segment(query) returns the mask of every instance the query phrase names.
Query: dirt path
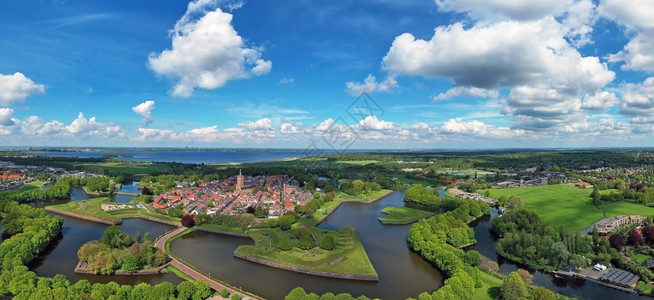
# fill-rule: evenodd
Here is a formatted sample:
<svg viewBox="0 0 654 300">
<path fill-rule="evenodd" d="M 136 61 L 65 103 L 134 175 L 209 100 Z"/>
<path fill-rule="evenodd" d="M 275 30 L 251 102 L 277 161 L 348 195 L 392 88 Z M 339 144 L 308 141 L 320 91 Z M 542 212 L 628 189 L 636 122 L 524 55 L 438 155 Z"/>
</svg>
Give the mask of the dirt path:
<svg viewBox="0 0 654 300">
<path fill-rule="evenodd" d="M 255 299 L 236 290 L 222 284 L 216 281 L 188 266 L 178 260 L 174 258 L 170 255 L 172 260 L 171 265 L 178 269 L 182 272 L 196 280 L 203 280 L 209 283 L 211 288 L 217 291 L 225 289 L 230 292 L 231 295 L 235 293 L 240 295 L 242 299 Z M 181 227 L 164 235 L 156 241 L 155 246 L 164 252 L 169 254 L 171 253 L 166 252 L 165 247 L 166 242 L 176 235 L 181 233 L 187 229 L 186 227 Z"/>
</svg>

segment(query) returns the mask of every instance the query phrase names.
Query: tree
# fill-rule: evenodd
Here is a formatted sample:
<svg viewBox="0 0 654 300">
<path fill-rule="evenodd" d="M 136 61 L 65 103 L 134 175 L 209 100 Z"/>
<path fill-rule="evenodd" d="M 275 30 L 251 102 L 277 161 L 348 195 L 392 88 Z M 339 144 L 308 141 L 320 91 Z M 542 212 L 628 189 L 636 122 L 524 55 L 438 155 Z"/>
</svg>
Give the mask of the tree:
<svg viewBox="0 0 654 300">
<path fill-rule="evenodd" d="M 642 233 L 645 239 L 648 243 L 654 243 L 654 226 L 646 226 L 641 229 L 642 231 Z"/>
<path fill-rule="evenodd" d="M 501 292 L 504 299 L 509 300 L 521 300 L 526 299 L 529 295 L 528 289 L 517 272 L 513 272 L 504 278 L 504 282 L 501 288 Z"/>
<path fill-rule="evenodd" d="M 146 232 L 143 237 L 143 241 L 146 242 L 146 241 L 150 241 L 150 233 L 148 232 Z"/>
<path fill-rule="evenodd" d="M 624 239 L 622 236 L 622 235 L 616 233 L 610 236 L 609 240 L 611 247 L 615 248 L 618 252 L 621 252 L 625 244 Z"/>
<path fill-rule="evenodd" d="M 336 244 L 335 238 L 330 234 L 328 234 L 320 240 L 319 244 L 320 248 L 327 250 L 332 250 L 335 248 Z"/>
<path fill-rule="evenodd" d="M 142 190 L 142 195 L 153 195 L 152 191 L 147 187 L 144 187 Z"/>
<path fill-rule="evenodd" d="M 136 231 L 133 236 L 134 242 L 137 243 L 141 243 L 141 235 L 140 231 Z"/>
<path fill-rule="evenodd" d="M 518 274 L 526 285 L 531 285 L 533 281 L 533 277 L 534 277 L 530 272 L 524 269 L 518 268 L 517 272 Z"/>
<path fill-rule="evenodd" d="M 219 293 L 220 296 L 224 298 L 227 298 L 229 296 L 229 292 L 225 289 L 222 289 Z"/>
<path fill-rule="evenodd" d="M 181 221 L 182 225 L 185 227 L 190 228 L 194 226 L 195 226 L 195 220 L 193 216 L 194 215 L 189 214 L 187 215 L 182 216 Z"/>
<path fill-rule="evenodd" d="M 629 243 L 637 247 L 641 247 L 644 243 L 644 240 L 642 235 L 636 230 L 633 230 L 629 232 L 629 234 L 628 239 Z"/>
<path fill-rule="evenodd" d="M 287 230 L 291 228 L 291 226 L 295 221 L 295 217 L 291 215 L 285 215 L 278 218 L 280 227 L 283 230 Z"/>
<path fill-rule="evenodd" d="M 120 244 L 122 241 L 122 230 L 120 226 L 119 226 L 113 225 L 115 226 L 109 226 L 105 231 L 100 241 L 104 244 L 110 247 L 116 247 L 115 244 Z"/>
<path fill-rule="evenodd" d="M 325 202 L 329 202 L 333 200 L 335 197 L 335 193 L 333 191 L 329 191 L 331 192 L 326 193 L 324 197 Z"/>
<path fill-rule="evenodd" d="M 567 250 L 565 245 L 561 242 L 557 242 L 552 244 L 551 249 L 552 258 L 556 260 L 556 264 L 558 265 L 562 265 L 567 263 L 569 259 L 570 255 L 570 254 Z"/>
<path fill-rule="evenodd" d="M 598 187 L 594 187 L 593 190 L 593 192 L 591 194 L 592 202 L 594 205 L 598 205 L 601 204 L 601 195 L 599 191 Z"/>
<path fill-rule="evenodd" d="M 122 270 L 127 273 L 129 274 L 133 274 L 141 268 L 141 266 L 138 259 L 134 256 L 129 255 L 131 256 L 126 257 L 126 258 L 122 265 Z"/>
</svg>

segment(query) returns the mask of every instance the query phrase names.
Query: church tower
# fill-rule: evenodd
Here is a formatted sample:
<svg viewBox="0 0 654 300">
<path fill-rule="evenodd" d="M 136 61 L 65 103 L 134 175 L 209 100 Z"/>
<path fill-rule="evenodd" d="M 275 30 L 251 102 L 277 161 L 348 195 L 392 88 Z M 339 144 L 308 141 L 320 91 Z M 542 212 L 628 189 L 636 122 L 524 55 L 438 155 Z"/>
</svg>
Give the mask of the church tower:
<svg viewBox="0 0 654 300">
<path fill-rule="evenodd" d="M 236 184 L 236 188 L 235 186 L 236 191 L 241 191 L 242 188 L 244 184 L 244 177 L 242 176 L 241 169 L 239 169 L 239 175 L 237 177 Z"/>
</svg>

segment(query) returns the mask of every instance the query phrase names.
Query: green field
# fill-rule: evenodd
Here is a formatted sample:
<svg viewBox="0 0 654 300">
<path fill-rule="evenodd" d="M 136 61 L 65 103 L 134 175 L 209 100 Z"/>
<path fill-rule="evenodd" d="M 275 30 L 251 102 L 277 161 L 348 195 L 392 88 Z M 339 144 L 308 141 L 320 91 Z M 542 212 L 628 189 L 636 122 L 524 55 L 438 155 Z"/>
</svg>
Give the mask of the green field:
<svg viewBox="0 0 654 300">
<path fill-rule="evenodd" d="M 439 173 L 449 174 L 460 177 L 469 176 L 473 178 L 476 172 L 478 177 L 484 177 L 488 175 L 494 174 L 493 172 L 489 172 L 477 169 L 439 169 L 434 172 Z"/>
<path fill-rule="evenodd" d="M 363 166 L 379 162 L 376 160 L 355 160 L 351 161 L 337 160 L 339 161 L 335 161 L 335 163 L 344 164 L 351 164 Z"/>
<path fill-rule="evenodd" d="M 430 216 L 434 214 L 434 213 L 422 210 L 406 207 L 386 207 L 380 212 L 388 214 L 385 216 L 378 219 L 384 224 L 407 224 L 415 222 L 419 220 Z"/>
<path fill-rule="evenodd" d="M 398 181 L 404 184 L 404 183 L 411 184 L 416 184 L 431 185 L 431 183 L 425 180 L 423 180 L 411 179 L 407 178 L 405 174 L 396 173 L 392 173 L 387 176 L 391 177 L 395 177 L 397 181 Z"/>
<path fill-rule="evenodd" d="M 101 197 L 103 198 L 98 198 L 86 200 L 75 201 L 64 204 L 54 205 L 50 207 L 52 208 L 70 212 L 75 213 L 80 215 L 93 217 L 113 222 L 115 221 L 119 221 L 121 218 L 110 213 L 106 212 L 101 209 L 101 204 L 105 203 L 106 204 L 112 203 L 110 199 L 105 197 Z M 120 212 L 125 214 L 125 211 Z"/>
<path fill-rule="evenodd" d="M 503 283 L 502 279 L 497 278 L 485 272 L 481 272 L 482 286 L 481 288 L 477 288 L 473 297 L 473 300 L 489 300 L 496 299 L 500 293 L 500 288 Z"/>
<path fill-rule="evenodd" d="M 599 208 L 603 209 L 608 217 L 625 214 L 625 215 L 636 214 L 646 216 L 654 215 L 654 208 L 627 202 L 622 202 L 609 204 L 596 207 L 592 205 L 590 195 L 593 189 L 581 189 L 568 184 L 560 184 L 558 185 L 551 185 L 511 188 L 496 188 L 489 190 L 492 198 L 499 198 L 502 194 L 508 197 L 513 196 L 517 196 L 521 198 L 527 208 L 537 214 L 547 223 L 554 226 L 556 230 L 562 223 L 567 233 L 576 232 L 590 225 L 594 222 L 604 217 Z M 600 193 L 609 193 L 617 190 L 604 190 Z M 477 192 L 482 194 L 487 190 L 478 190 Z"/>
<path fill-rule="evenodd" d="M 18 190 L 18 192 L 22 192 L 29 191 L 37 189 L 41 189 L 42 185 L 46 183 L 45 181 L 36 181 L 29 183 L 24 186 Z"/>
<path fill-rule="evenodd" d="M 292 238 L 291 232 L 274 229 L 258 229 L 256 234 L 252 232 L 251 236 L 255 241 L 255 245 L 243 245 L 238 247 L 235 252 L 243 255 L 288 266 L 310 270 L 314 270 L 335 273 L 365 275 L 378 276 L 365 251 L 354 229 L 348 228 L 343 228 L 336 232 L 322 230 L 315 227 L 308 228 L 312 235 L 317 239 L 326 234 L 335 234 L 337 238 L 336 248 L 330 251 L 316 247 L 309 250 L 305 250 L 295 247 L 288 251 L 281 251 L 276 247 L 283 238 Z"/>
<path fill-rule="evenodd" d="M 76 165 L 75 167 L 80 170 L 97 173 L 98 170 L 105 170 L 113 174 L 128 174 L 132 175 L 141 174 L 162 173 L 167 172 L 171 169 L 166 164 L 146 162 L 121 161 L 119 162 L 88 163 Z"/>
</svg>

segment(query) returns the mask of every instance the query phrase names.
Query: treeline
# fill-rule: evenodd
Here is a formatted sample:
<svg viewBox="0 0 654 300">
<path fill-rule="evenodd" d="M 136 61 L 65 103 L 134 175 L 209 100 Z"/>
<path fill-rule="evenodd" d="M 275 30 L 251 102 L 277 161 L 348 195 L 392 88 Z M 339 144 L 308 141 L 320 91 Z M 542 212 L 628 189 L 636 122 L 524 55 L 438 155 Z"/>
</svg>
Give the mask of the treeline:
<svg viewBox="0 0 654 300">
<path fill-rule="evenodd" d="M 480 270 L 476 267 L 479 263 L 481 254 L 473 250 L 466 252 L 448 243 L 448 234 L 461 230 L 460 226 L 454 227 L 450 224 L 464 224 L 491 211 L 486 203 L 478 203 L 473 200 L 463 200 L 456 200 L 457 207 L 450 211 L 418 222 L 411 226 L 408 235 L 408 245 L 421 256 L 443 272 L 449 277 L 442 288 L 431 294 L 425 292 L 419 295 L 419 299 L 472 299 L 476 289 L 482 286 Z M 471 241 L 470 234 L 466 231 L 466 240 Z M 474 241 L 474 230 L 472 236 Z"/>
<path fill-rule="evenodd" d="M 164 282 L 154 286 L 144 283 L 134 286 L 122 285 L 112 282 L 105 284 L 92 284 L 85 279 L 72 284 L 61 274 L 56 275 L 52 278 L 46 277 L 39 277 L 25 266 L 30 262 L 60 233 L 63 225 L 63 219 L 57 216 L 53 217 L 48 216 L 45 210 L 9 201 L 1 201 L 0 206 L 0 211 L 5 214 L 2 223 L 4 232 L 13 235 L 0 244 L 0 259 L 2 266 L 0 273 L 0 296 L 18 299 L 71 299 L 75 300 L 90 299 L 115 299 L 119 300 L 148 299 L 204 299 L 212 295 L 209 284 L 204 281 L 185 281 L 176 286 L 168 282 Z"/>
<path fill-rule="evenodd" d="M 22 203 L 28 203 L 48 201 L 63 199 L 68 199 L 70 196 L 72 186 L 84 184 L 84 179 L 73 177 L 63 177 L 55 184 L 42 190 L 40 189 L 34 189 L 22 192 L 16 191 L 0 196 L 7 200 Z"/>
<path fill-rule="evenodd" d="M 355 180 L 353 181 L 347 181 L 341 184 L 341 190 L 350 195 L 356 196 L 369 193 L 373 191 L 377 191 L 381 190 L 381 185 L 376 182 L 364 182 L 360 180 Z"/>
<path fill-rule="evenodd" d="M 555 293 L 543 287 L 537 287 L 531 286 L 531 275 L 524 275 L 529 278 L 524 278 L 521 274 L 528 274 L 528 272 L 523 273 L 519 272 L 513 272 L 506 276 L 503 280 L 502 286 L 500 288 L 502 298 L 506 300 L 521 300 L 525 299 L 544 300 L 550 300 L 558 299 L 562 300 L 569 299 L 568 297 Z"/>
<path fill-rule="evenodd" d="M 441 203 L 441 198 L 438 190 L 434 189 L 426 189 L 423 185 L 419 184 L 415 184 L 408 188 L 405 195 L 404 202 L 409 203 L 417 204 L 430 207 L 438 207 Z"/>
<path fill-rule="evenodd" d="M 289 294 L 285 296 L 285 300 L 370 300 L 370 298 L 363 296 L 355 297 L 348 293 L 343 293 L 335 295 L 335 294 L 329 292 L 322 295 L 318 295 L 314 293 L 307 293 L 302 287 L 298 287 L 293 289 Z"/>
<path fill-rule="evenodd" d="M 9 239 L 4 240 L 0 246 L 0 258 L 3 270 L 25 265 L 32 261 L 41 251 L 47 247 L 53 239 L 61 233 L 63 223 L 63 219 L 59 217 L 49 217 L 44 209 L 39 209 L 26 205 L 22 205 L 15 202 L 9 202 L 3 201 L 1 211 L 5 214 L 1 222 L 3 233 L 11 235 Z"/>
</svg>

